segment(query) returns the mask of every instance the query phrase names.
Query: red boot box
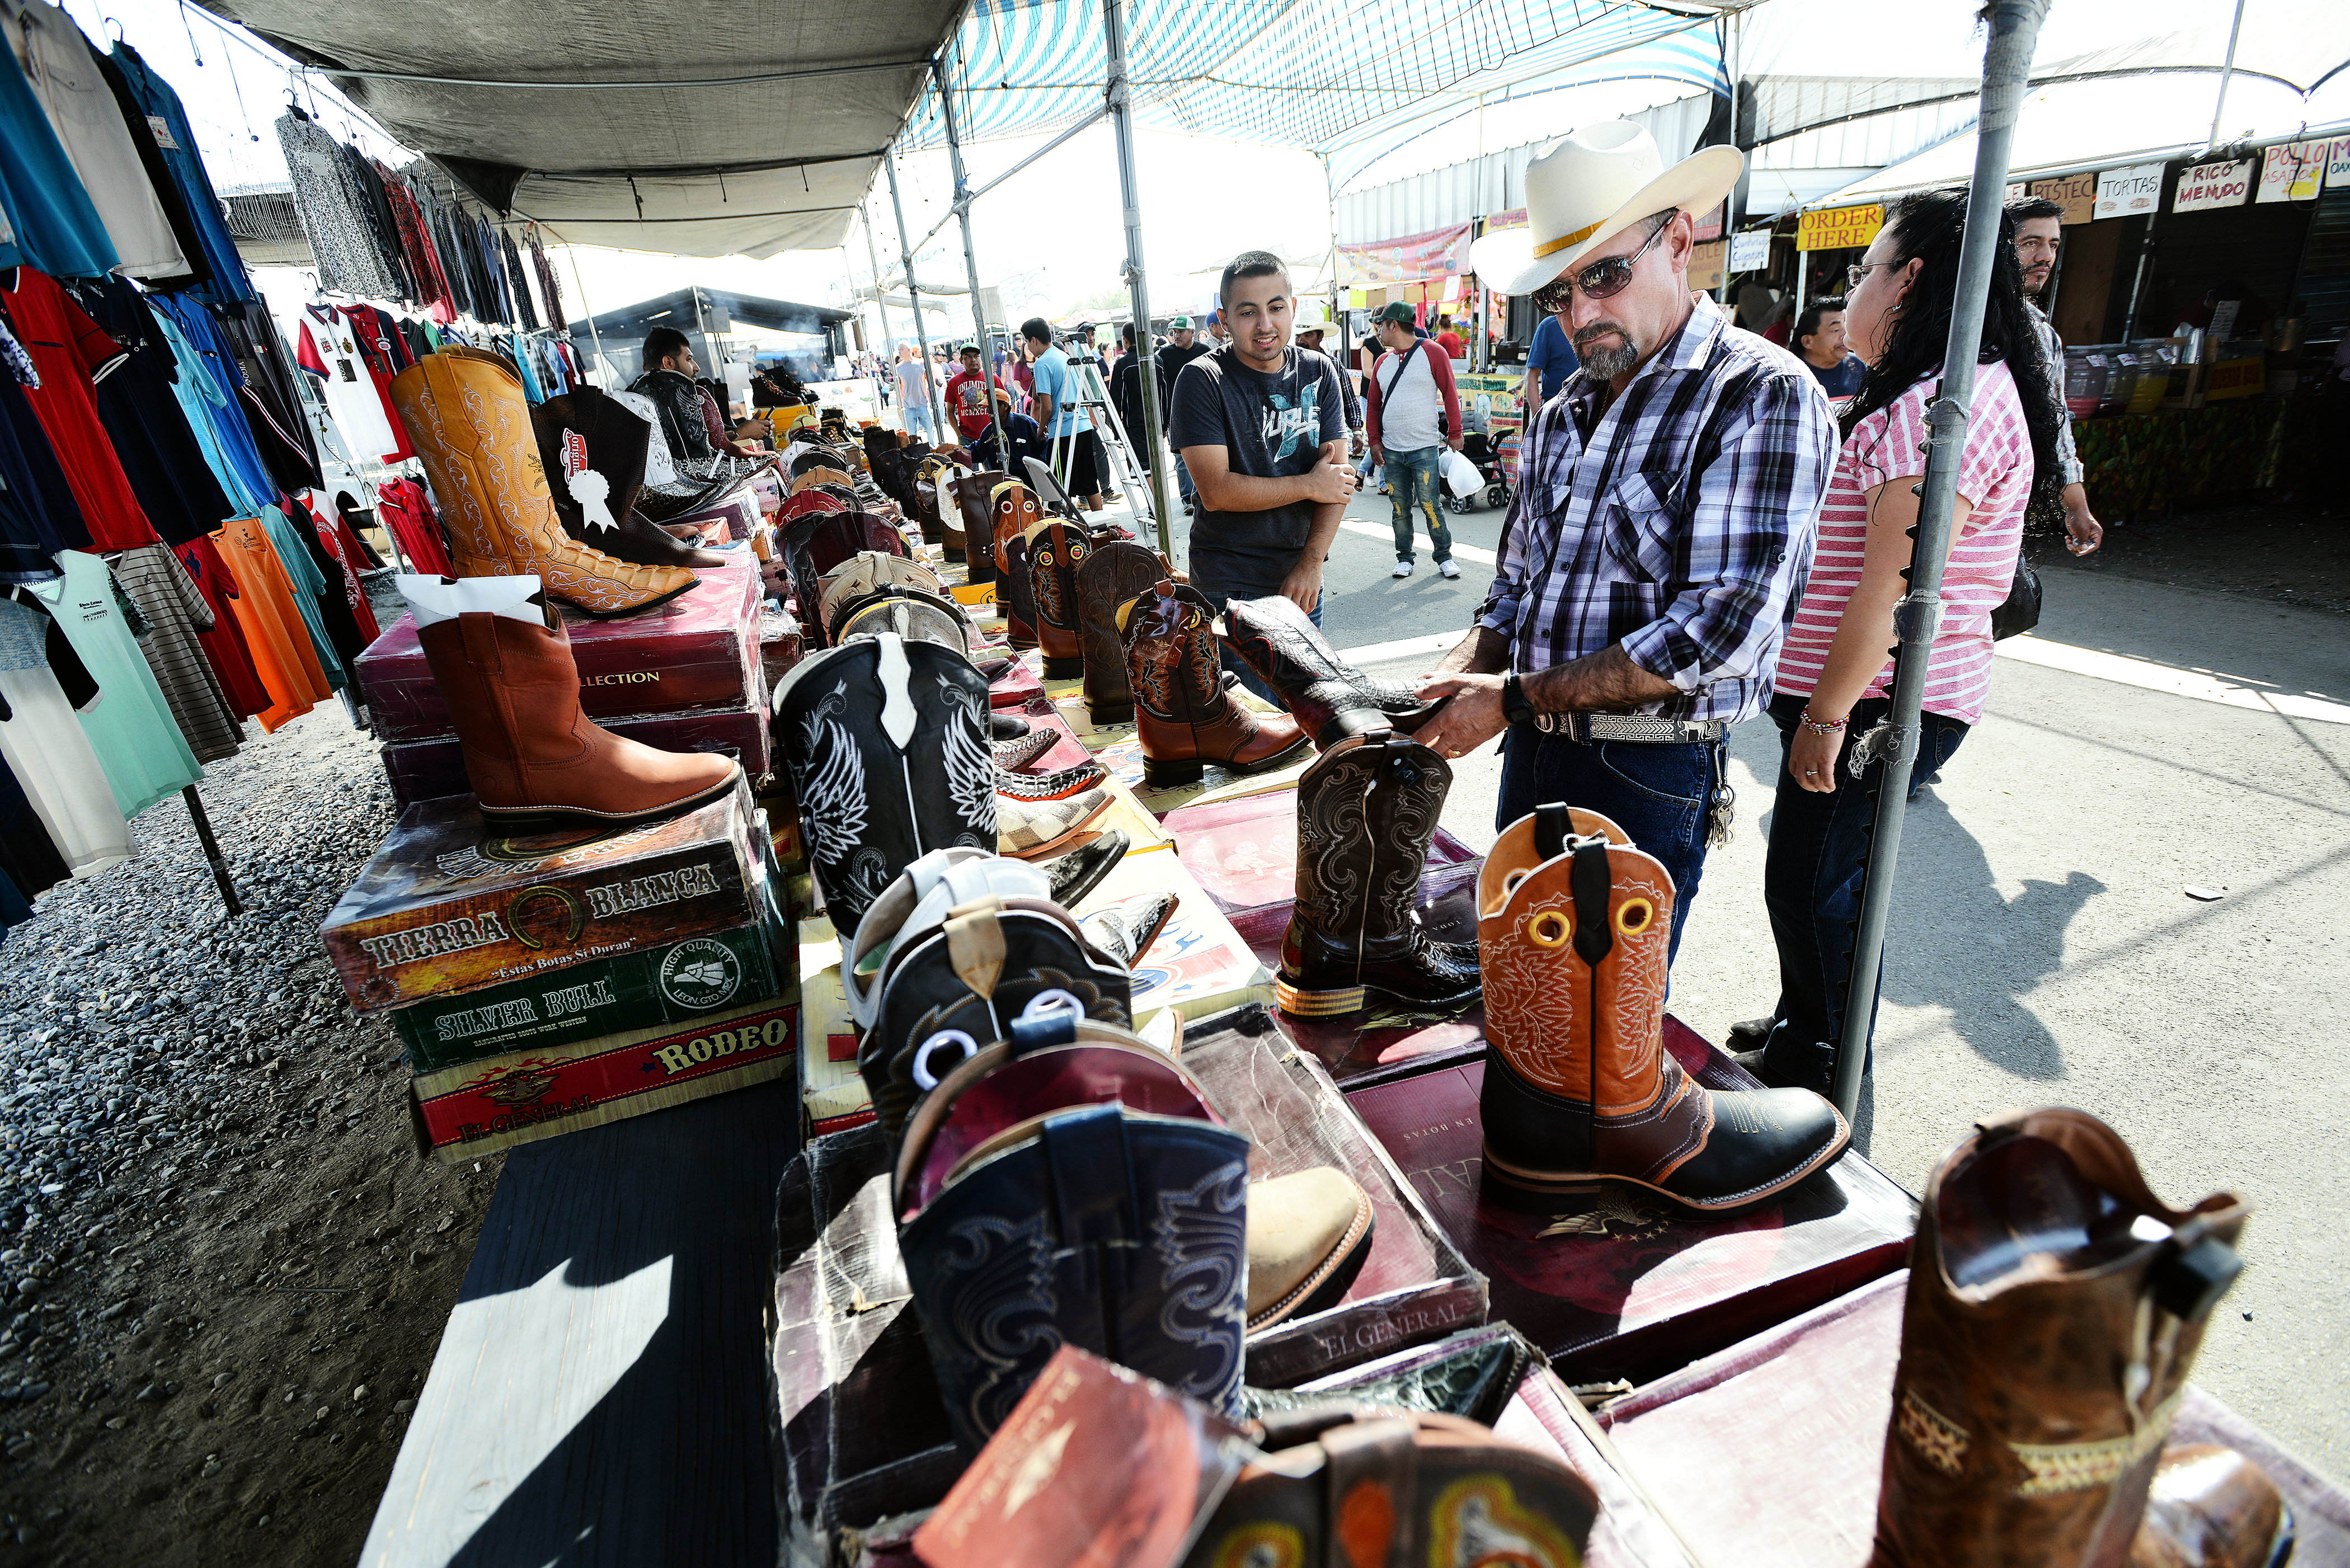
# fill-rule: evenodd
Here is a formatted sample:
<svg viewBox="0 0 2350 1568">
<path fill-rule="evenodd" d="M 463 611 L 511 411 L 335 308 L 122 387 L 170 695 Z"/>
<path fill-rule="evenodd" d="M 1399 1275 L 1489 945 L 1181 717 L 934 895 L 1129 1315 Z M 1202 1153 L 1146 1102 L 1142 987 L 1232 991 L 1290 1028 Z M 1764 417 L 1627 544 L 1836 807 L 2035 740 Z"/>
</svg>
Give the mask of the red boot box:
<svg viewBox="0 0 2350 1568">
<path fill-rule="evenodd" d="M 601 719 L 598 722 L 611 732 L 666 752 L 722 752 L 735 758 L 754 781 L 771 772 L 769 729 L 764 713 L 755 709 L 737 709 Z M 454 736 L 384 746 L 381 756 L 398 805 L 469 793 L 472 789 L 459 741 Z"/>
<path fill-rule="evenodd" d="M 564 619 L 581 680 L 581 709 L 594 720 L 697 710 L 759 708 L 758 576 L 747 548 L 726 566 L 701 570 L 699 585 L 653 610 L 624 618 L 596 620 L 567 612 Z M 388 742 L 438 739 L 453 734 L 453 722 L 422 650 L 413 616 L 403 616 L 358 658 L 359 680 L 378 738 Z"/>
<path fill-rule="evenodd" d="M 1489 1278 L 1493 1316 L 1512 1323 L 1545 1352 L 1570 1383 L 1656 1376 L 1903 1266 L 1916 1207 L 1907 1192 L 1852 1151 L 1773 1203 L 1732 1219 L 1691 1219 L 1609 1189 L 1594 1209 L 1559 1213 L 1523 1211 L 1482 1195 L 1480 1094 L 1485 1064 L 1480 1060 L 1349 1093 L 1348 1102 L 1409 1174 L 1415 1189 L 1471 1263 Z M 1754 1082 L 1677 1020 L 1667 1017 L 1665 1044 L 1698 1081 L 1712 1090 L 1753 1087 Z"/>
<path fill-rule="evenodd" d="M 1227 916 L 1238 920 L 1244 912 L 1278 908 L 1284 925 L 1295 895 L 1298 795 L 1295 787 L 1180 808 L 1165 815 L 1162 826 L 1174 839 L 1186 867 Z M 1422 898 L 1431 902 L 1463 882 L 1472 883 L 1482 858 L 1440 826 L 1426 859 L 1422 876 Z"/>
<path fill-rule="evenodd" d="M 1708 1563 L 1735 1563 L 1742 1568 L 1861 1568 L 1870 1558 L 1908 1275 L 1901 1270 L 1644 1386 L 1607 1406 L 1598 1417 L 1626 1469 L 1693 1550 Z M 2293 1563 L 2350 1563 L 2350 1497 L 2306 1468 L 2216 1398 L 2189 1384 L 2168 1439 L 2171 1443 L 2215 1443 L 2242 1451 L 2276 1482 L 2295 1514 L 2298 1534 Z"/>
</svg>

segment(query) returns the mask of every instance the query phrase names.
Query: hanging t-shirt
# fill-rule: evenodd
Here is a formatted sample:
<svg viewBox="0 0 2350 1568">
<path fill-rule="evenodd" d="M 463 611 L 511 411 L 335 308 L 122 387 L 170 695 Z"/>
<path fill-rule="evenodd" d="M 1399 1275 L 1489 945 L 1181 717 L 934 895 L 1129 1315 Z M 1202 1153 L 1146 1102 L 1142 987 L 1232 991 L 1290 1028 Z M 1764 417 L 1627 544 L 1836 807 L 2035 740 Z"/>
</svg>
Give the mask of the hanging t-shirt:
<svg viewBox="0 0 2350 1568">
<path fill-rule="evenodd" d="M 37 369 L 42 384 L 26 394 L 64 470 L 94 544 L 101 550 L 127 549 L 161 541 L 135 496 L 97 410 L 93 379 L 120 367 L 124 351 L 47 275 L 29 267 L 18 267 L 10 287 L 0 288 L 0 296 L 16 334 Z"/>
<path fill-rule="evenodd" d="M 215 615 L 170 547 L 159 545 L 125 553 L 114 562 L 114 576 L 145 617 L 151 630 L 137 642 L 179 729 L 199 763 L 218 761 L 237 753 L 244 738 L 237 715 L 231 711 L 199 640 L 203 632 L 215 629 Z"/>
<path fill-rule="evenodd" d="M 255 671 L 273 701 L 255 717 L 265 732 L 272 732 L 333 695 L 297 604 L 294 586 L 257 519 L 231 519 L 213 538 L 237 587 L 234 607 Z"/>
<path fill-rule="evenodd" d="M 0 722 L 0 752 L 74 877 L 89 877 L 134 857 L 135 849 L 108 775 L 75 710 L 103 696 L 46 609 L 0 598 L 0 705 L 9 716 Z"/>
<path fill-rule="evenodd" d="M 1170 440 L 1178 452 L 1195 446 L 1222 446 L 1232 473 L 1259 478 L 1295 477 L 1309 472 L 1320 461 L 1323 443 L 1346 438 L 1344 402 L 1336 368 L 1326 357 L 1293 347 L 1285 350 L 1282 370 L 1271 375 L 1250 369 L 1227 347 L 1198 358 L 1184 368 L 1175 383 Z M 1253 597 L 1277 593 L 1311 534 L 1315 505 L 1303 500 L 1260 512 L 1219 512 L 1201 507 L 1190 529 L 1191 567 L 1195 586 L 1220 606 L 1224 597 Z"/>
<path fill-rule="evenodd" d="M 261 681 L 235 608 L 238 589 L 211 538 L 205 537 L 180 546 L 173 554 L 209 611 L 211 621 L 208 628 L 199 621 L 198 640 L 230 711 L 239 720 L 258 715 L 271 708 L 273 700 Z"/>
<path fill-rule="evenodd" d="M 99 687 L 99 700 L 78 715 L 124 815 L 131 816 L 203 777 L 203 772 L 182 733 L 118 604 L 116 586 L 104 561 L 84 552 L 67 552 L 59 558 L 64 578 L 18 590 L 40 597 Z"/>
<path fill-rule="evenodd" d="M 58 275 L 99 275 L 110 271 L 120 261 L 105 225 L 12 50 L 0 51 L 0 267 L 27 263 Z"/>
<path fill-rule="evenodd" d="M 300 321 L 297 365 L 311 375 L 351 451 L 386 461 L 400 444 L 359 349 L 358 334 L 342 314 L 332 306 L 305 306 Z"/>
</svg>

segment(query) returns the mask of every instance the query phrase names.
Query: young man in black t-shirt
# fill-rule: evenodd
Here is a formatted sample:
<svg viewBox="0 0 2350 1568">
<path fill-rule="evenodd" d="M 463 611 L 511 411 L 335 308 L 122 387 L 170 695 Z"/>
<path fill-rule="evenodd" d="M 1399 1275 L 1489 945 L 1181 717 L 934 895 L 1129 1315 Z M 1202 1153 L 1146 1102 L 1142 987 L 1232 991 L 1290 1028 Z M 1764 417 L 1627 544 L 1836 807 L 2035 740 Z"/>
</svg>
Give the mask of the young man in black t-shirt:
<svg viewBox="0 0 2350 1568">
<path fill-rule="evenodd" d="M 1327 358 L 1290 344 L 1295 301 L 1284 265 L 1267 252 L 1246 252 L 1226 267 L 1220 290 L 1221 312 L 1232 333 L 1231 342 L 1185 367 L 1175 382 L 1170 433 L 1195 485 L 1200 505 L 1189 533 L 1191 584 L 1220 608 L 1228 598 L 1287 596 L 1319 624 L 1324 562 L 1357 481 L 1346 460 L 1347 432 L 1338 369 Z M 1243 669 L 1243 680 L 1262 692 L 1263 687 Z"/>
</svg>

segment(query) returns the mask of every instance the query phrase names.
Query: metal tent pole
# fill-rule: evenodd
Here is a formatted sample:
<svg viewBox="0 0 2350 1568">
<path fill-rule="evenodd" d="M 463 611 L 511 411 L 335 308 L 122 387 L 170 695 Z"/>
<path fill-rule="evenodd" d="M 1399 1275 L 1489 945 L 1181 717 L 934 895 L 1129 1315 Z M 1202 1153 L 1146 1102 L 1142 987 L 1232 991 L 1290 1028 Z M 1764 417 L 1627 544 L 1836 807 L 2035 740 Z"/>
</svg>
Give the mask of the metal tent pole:
<svg viewBox="0 0 2350 1568">
<path fill-rule="evenodd" d="M 229 917 L 234 918 L 244 913 L 244 908 L 196 788 L 190 784 L 182 787 L 182 794 Z"/>
<path fill-rule="evenodd" d="M 894 329 L 891 326 L 878 261 L 878 253 L 872 234 L 869 216 L 860 204 L 858 214 L 865 231 L 875 296 L 875 302 L 885 341 L 894 352 Z"/>
<path fill-rule="evenodd" d="M 1005 472 L 1011 472 L 1011 454 L 994 388 L 992 355 L 973 247 L 966 171 L 961 155 L 957 121 L 946 74 L 939 58 L 931 59 L 932 75 L 942 109 L 944 131 L 951 158 L 955 209 L 960 220 L 970 288 L 974 339 L 980 349 L 983 394 Z"/>
<path fill-rule="evenodd" d="M 2236 0 L 2228 47 L 2217 91 L 2210 130 L 2207 139 L 2206 151 L 2217 141 L 2226 99 L 2230 82 L 2244 7 L 2244 0 Z"/>
<path fill-rule="evenodd" d="M 907 284 L 923 371 L 923 382 L 933 421 L 932 434 L 934 446 L 944 433 L 940 416 L 938 377 L 933 372 L 920 304 L 912 251 L 909 244 L 893 151 L 887 151 L 884 155 L 895 216 L 899 234 Z"/>
<path fill-rule="evenodd" d="M 1142 359 L 1138 371 L 1147 429 L 1142 437 L 1153 447 L 1149 480 L 1160 553 L 1172 559 L 1167 480 L 1170 462 L 1162 441 L 1151 320 L 1144 265 L 1131 117 L 1131 91 L 1126 67 L 1123 0 L 1103 0 L 1107 67 L 1107 100 L 1117 147 L 1127 248 L 1126 275 L 1137 331 L 1137 351 Z"/>
<path fill-rule="evenodd" d="M 1881 959 L 1906 813 L 1908 776 L 1916 757 L 1929 655 L 1941 618 L 1940 589 L 1970 414 L 1969 409 L 2002 214 L 2015 123 L 2027 87 L 2034 45 L 2051 0 L 1995 0 L 1991 8 L 1979 122 L 1979 139 L 1940 390 L 1929 410 L 1929 453 L 1914 539 L 1908 591 L 1897 606 L 1894 622 L 1898 639 L 1889 718 L 1874 748 L 1884 763 L 1833 1077 L 1834 1101 L 1849 1123 L 1855 1116 L 1874 1022 Z"/>
<path fill-rule="evenodd" d="M 577 246 L 566 244 L 567 257 L 574 267 L 575 284 L 579 287 L 581 306 L 588 314 L 588 321 L 598 370 L 604 369 L 606 363 L 600 335 L 591 304 L 587 300 L 583 276 L 577 259 Z"/>
</svg>

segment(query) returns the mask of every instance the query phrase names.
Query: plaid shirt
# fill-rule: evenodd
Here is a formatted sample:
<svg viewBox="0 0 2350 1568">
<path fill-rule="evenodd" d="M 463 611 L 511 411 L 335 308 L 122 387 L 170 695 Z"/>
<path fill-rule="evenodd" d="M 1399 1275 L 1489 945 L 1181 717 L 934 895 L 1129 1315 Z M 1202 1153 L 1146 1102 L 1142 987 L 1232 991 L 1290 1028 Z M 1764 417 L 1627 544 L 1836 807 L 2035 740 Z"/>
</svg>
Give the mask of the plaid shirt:
<svg viewBox="0 0 2350 1568">
<path fill-rule="evenodd" d="M 1672 683 L 1680 693 L 1637 711 L 1670 719 L 1742 721 L 1766 703 L 1780 649 L 1809 573 L 1818 514 L 1840 438 L 1826 398 L 1803 361 L 1755 335 L 1731 327 L 1711 300 L 1699 300 L 1679 333 L 1637 371 L 1622 394 L 1600 412 L 1605 385 L 1579 369 L 1535 416 L 1503 532 L 1496 575 L 1476 623 L 1510 638 L 1512 667 L 1526 673 L 1621 645 L 1634 662 Z"/>
</svg>

